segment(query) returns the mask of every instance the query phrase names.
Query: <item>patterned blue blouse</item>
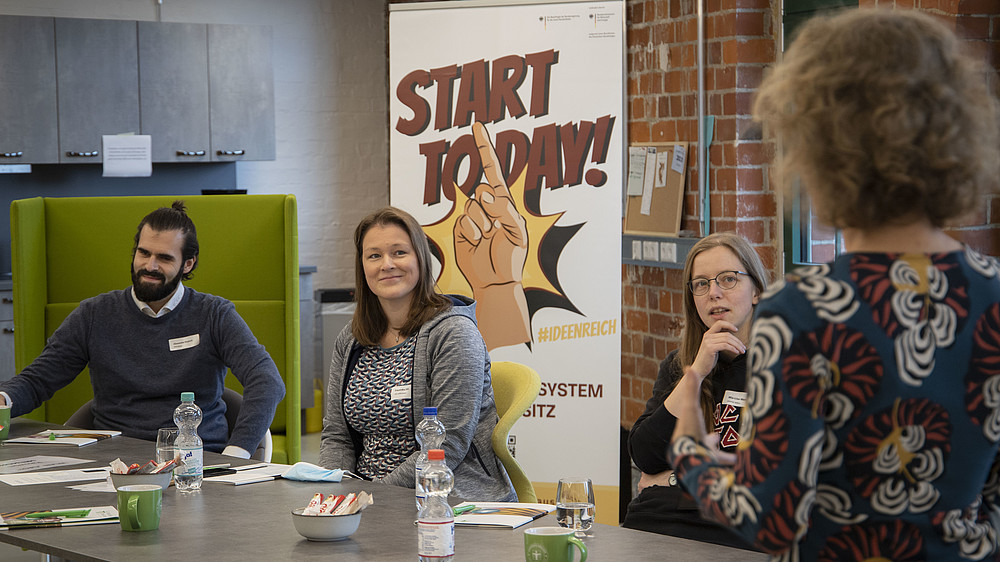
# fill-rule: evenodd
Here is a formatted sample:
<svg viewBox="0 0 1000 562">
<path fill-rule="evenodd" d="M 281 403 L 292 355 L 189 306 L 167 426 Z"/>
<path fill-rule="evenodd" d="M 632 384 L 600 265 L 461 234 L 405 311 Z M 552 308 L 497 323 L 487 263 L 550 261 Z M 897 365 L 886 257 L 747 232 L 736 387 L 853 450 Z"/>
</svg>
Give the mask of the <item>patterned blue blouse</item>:
<svg viewBox="0 0 1000 562">
<path fill-rule="evenodd" d="M 843 255 L 831 264 L 799 269 L 768 290 L 757 309 L 750 346 L 748 398 L 735 467 L 720 465 L 689 436 L 673 441 L 669 457 L 706 517 L 727 524 L 779 560 L 982 560 L 996 555 L 998 510 L 1000 416 L 1000 264 L 969 249 L 932 255 L 863 253 Z"/>
<path fill-rule="evenodd" d="M 344 398 L 345 417 L 352 427 L 363 435 L 363 450 L 357 461 L 357 472 L 368 478 L 382 478 L 394 470 L 419 448 L 415 439 L 415 427 L 412 417 L 412 400 L 410 391 L 413 375 L 413 363 L 416 337 L 411 337 L 390 349 L 377 346 L 365 347 L 360 354 L 355 371 L 348 384 Z M 393 389 L 406 390 L 395 396 Z"/>
</svg>

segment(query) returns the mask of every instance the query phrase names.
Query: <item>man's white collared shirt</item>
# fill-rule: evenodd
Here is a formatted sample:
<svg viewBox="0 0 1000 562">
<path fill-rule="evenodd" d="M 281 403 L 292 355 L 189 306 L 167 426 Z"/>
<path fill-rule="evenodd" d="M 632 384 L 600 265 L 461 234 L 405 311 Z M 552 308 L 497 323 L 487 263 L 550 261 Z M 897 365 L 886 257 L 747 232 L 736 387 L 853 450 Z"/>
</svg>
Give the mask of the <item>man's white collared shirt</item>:
<svg viewBox="0 0 1000 562">
<path fill-rule="evenodd" d="M 163 307 L 158 312 L 154 312 L 150 306 L 136 297 L 134 286 L 131 289 L 131 295 L 134 302 L 141 312 L 151 317 L 156 318 L 163 316 L 175 309 L 182 300 L 184 292 L 184 287 L 182 282 L 178 282 L 178 286 L 173 295 Z"/>
</svg>

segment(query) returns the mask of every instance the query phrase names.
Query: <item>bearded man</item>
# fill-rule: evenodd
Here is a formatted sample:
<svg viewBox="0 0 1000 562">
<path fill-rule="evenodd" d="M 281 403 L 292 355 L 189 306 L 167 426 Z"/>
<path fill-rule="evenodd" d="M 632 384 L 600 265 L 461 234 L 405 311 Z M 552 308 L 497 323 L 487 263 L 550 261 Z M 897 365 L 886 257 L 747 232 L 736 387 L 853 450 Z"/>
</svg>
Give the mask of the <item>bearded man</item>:
<svg viewBox="0 0 1000 562">
<path fill-rule="evenodd" d="M 32 411 L 75 378 L 88 366 L 95 397 L 92 406 L 94 429 L 113 429 L 135 438 L 155 440 L 158 428 L 174 426 L 172 416 L 183 392 L 195 392 L 196 403 L 203 409 L 203 420 L 198 430 L 206 450 L 248 459 L 263 438 L 285 390 L 276 365 L 228 300 L 183 286 L 183 280 L 189 280 L 198 262 L 199 247 L 195 228 L 182 201 L 175 201 L 171 207 L 158 208 L 142 219 L 137 228 L 130 266 L 132 286 L 84 300 L 51 336 L 41 354 L 18 375 L 0 385 L 0 402 L 10 405 L 12 418 Z M 221 391 L 228 368 L 244 386 L 244 401 L 234 428 L 228 428 Z"/>
</svg>

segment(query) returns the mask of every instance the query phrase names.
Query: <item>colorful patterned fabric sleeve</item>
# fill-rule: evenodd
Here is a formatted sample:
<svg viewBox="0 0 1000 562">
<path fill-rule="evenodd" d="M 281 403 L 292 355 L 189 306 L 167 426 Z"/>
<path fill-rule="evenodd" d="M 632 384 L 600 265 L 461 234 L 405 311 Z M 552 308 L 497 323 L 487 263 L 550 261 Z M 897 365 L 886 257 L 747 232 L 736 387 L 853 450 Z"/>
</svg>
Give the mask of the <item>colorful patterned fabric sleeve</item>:
<svg viewBox="0 0 1000 562">
<path fill-rule="evenodd" d="M 781 559 L 849 560 L 869 558 L 975 560 L 991 558 L 997 549 L 998 489 L 997 451 L 1000 437 L 1000 287 L 996 261 L 968 251 L 934 255 L 847 254 L 833 264 L 799 269 L 769 291 L 758 307 L 751 340 L 749 394 L 735 467 L 715 463 L 709 452 L 687 437 L 672 442 L 669 457 L 706 517 L 730 525 L 761 548 Z"/>
</svg>

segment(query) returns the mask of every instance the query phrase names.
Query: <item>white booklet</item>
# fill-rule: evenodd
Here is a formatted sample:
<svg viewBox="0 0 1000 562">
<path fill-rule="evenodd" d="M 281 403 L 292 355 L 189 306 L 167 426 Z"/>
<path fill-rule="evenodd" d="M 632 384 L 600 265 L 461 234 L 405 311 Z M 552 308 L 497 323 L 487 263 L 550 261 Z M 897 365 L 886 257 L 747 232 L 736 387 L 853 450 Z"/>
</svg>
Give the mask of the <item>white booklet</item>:
<svg viewBox="0 0 1000 562">
<path fill-rule="evenodd" d="M 24 528 L 56 527 L 117 523 L 120 519 L 115 506 L 96 506 L 66 510 L 54 510 L 44 509 L 36 511 L 4 512 L 0 514 L 0 530 Z"/>
<path fill-rule="evenodd" d="M 30 444 L 64 445 L 84 446 L 92 444 L 104 439 L 120 435 L 122 431 L 112 430 L 47 430 L 28 436 L 4 440 L 4 444 L 13 444 L 17 443 Z"/>
<path fill-rule="evenodd" d="M 555 506 L 546 504 L 534 503 L 490 502 L 464 502 L 454 506 L 454 510 L 461 513 L 455 516 L 455 525 L 460 526 L 514 529 L 541 517 L 555 510 Z M 467 511 L 462 510 L 467 507 Z"/>
<path fill-rule="evenodd" d="M 280 475 L 291 467 L 284 464 L 259 463 L 255 464 L 232 467 L 224 473 L 216 476 L 206 476 L 203 481 L 206 482 L 217 482 L 234 485 L 243 485 L 276 480 L 281 477 Z"/>
</svg>

